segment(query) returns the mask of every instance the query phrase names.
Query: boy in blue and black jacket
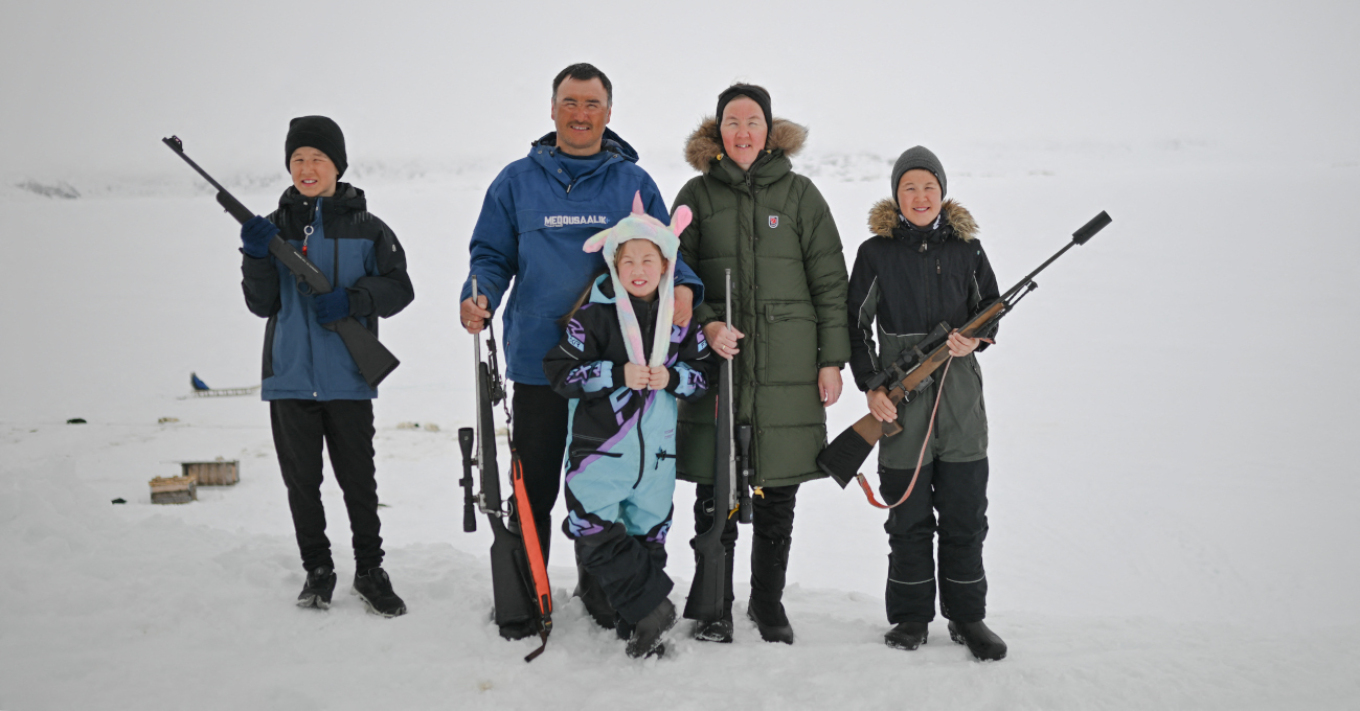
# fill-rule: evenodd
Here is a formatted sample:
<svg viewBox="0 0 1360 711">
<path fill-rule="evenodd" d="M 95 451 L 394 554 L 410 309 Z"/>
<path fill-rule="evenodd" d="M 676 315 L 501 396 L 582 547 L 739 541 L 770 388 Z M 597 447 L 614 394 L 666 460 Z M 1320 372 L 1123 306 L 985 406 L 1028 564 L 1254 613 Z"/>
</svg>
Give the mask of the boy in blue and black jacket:
<svg viewBox="0 0 1360 711">
<path fill-rule="evenodd" d="M 293 183 L 268 219 L 257 216 L 242 225 L 243 289 L 250 312 L 268 319 L 265 336 L 262 396 L 270 405 L 273 435 L 307 579 L 297 605 L 328 609 L 336 580 L 320 493 L 323 439 L 344 497 L 352 531 L 356 568 L 353 591 L 374 613 L 389 617 L 405 614 L 405 604 L 394 592 L 384 569 L 374 465 L 372 401 L 378 392 L 367 384 L 339 335 L 324 326 L 351 315 L 376 335 L 378 318 L 398 313 L 414 299 L 404 251 L 393 232 L 366 208 L 365 192 L 338 180 L 348 166 L 344 138 L 338 124 L 325 116 L 293 118 L 285 143 L 285 158 Z M 268 253 L 268 244 L 276 233 L 296 247 L 325 274 L 335 290 L 319 297 L 302 292 L 290 271 Z"/>
<path fill-rule="evenodd" d="M 599 584 L 617 615 L 617 633 L 628 640 L 627 653 L 635 658 L 653 653 L 675 618 L 675 608 L 667 598 L 673 583 L 665 573 L 665 537 L 671 523 L 675 473 L 676 397 L 692 401 L 704 395 L 716 366 L 701 331 L 693 321 L 684 327 L 672 324 L 673 278 L 678 240 L 673 232 L 643 211 L 640 197 L 633 215 L 586 242 L 586 252 L 603 248 L 610 272 L 595 279 L 567 319 L 565 336 L 544 359 L 543 369 L 554 390 L 569 401 L 565 490 L 569 512 L 562 529 L 578 543 L 578 562 Z M 673 222 L 682 229 L 688 221 L 687 208 Z"/>
</svg>

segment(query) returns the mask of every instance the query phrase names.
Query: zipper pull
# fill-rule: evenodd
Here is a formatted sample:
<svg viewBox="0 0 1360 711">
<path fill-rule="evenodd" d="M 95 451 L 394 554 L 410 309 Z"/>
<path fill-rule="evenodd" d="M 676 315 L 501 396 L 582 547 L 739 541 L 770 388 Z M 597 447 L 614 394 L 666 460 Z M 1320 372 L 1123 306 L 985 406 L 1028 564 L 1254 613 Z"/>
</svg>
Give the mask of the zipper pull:
<svg viewBox="0 0 1360 711">
<path fill-rule="evenodd" d="M 937 271 L 937 275 L 938 275 L 942 274 L 941 263 L 939 259 L 936 260 Z"/>
<path fill-rule="evenodd" d="M 922 253 L 926 252 L 928 247 L 927 243 L 924 239 L 920 246 L 918 252 Z"/>
</svg>

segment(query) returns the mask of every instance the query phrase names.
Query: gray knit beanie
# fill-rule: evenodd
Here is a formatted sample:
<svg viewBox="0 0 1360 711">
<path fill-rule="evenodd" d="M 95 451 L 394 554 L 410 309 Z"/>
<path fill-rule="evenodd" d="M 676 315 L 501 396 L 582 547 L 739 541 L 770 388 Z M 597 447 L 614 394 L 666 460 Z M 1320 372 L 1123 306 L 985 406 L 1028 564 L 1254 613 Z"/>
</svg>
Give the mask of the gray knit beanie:
<svg viewBox="0 0 1360 711">
<path fill-rule="evenodd" d="M 908 171 L 914 169 L 926 169 L 935 175 L 940 185 L 942 200 L 947 193 L 947 179 L 942 164 L 933 152 L 926 148 L 918 145 L 903 152 L 896 161 L 892 170 L 891 193 L 893 201 L 897 203 L 897 193 L 901 178 Z"/>
</svg>

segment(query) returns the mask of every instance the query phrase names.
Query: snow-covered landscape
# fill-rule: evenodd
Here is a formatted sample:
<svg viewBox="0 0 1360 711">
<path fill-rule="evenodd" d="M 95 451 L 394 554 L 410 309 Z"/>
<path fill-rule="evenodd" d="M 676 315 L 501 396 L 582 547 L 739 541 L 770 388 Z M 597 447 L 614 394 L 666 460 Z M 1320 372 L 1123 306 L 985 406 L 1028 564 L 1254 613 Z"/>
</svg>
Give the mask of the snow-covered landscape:
<svg viewBox="0 0 1360 711">
<path fill-rule="evenodd" d="M 1360 10 L 1339 3 L 1177 4 L 1111 9 L 1049 3 L 1028 14 L 996 2 L 932 9 L 849 3 L 834 12 L 755 4 L 704 36 L 724 5 L 651 10 L 614 2 L 597 9 L 619 29 L 653 28 L 667 39 L 642 49 L 573 32 L 593 23 L 557 5 L 340 7 L 316 18 L 305 8 L 246 3 L 228 13 L 159 2 L 124 14 L 60 2 L 16 9 L 0 31 L 0 82 L 3 348 L 0 353 L 0 709 L 696 708 L 1342 709 L 1359 707 L 1359 480 L 1349 447 L 1357 427 L 1360 252 L 1360 137 L 1357 133 Z M 885 648 L 883 514 L 825 479 L 801 488 L 786 598 L 797 644 L 765 645 L 744 617 L 747 575 L 738 572 L 735 644 L 697 644 L 677 625 L 664 658 L 635 661 L 569 597 L 576 576 L 559 529 L 550 570 L 558 609 L 546 654 L 525 665 L 532 643 L 501 641 L 490 618 L 489 533 L 463 534 L 457 427 L 472 425 L 472 339 L 456 327 L 457 290 L 466 274 L 467 242 L 489 181 L 551 127 L 547 107 L 551 76 L 572 61 L 594 61 L 615 81 L 614 129 L 633 144 L 668 199 L 694 173 L 682 162 L 681 143 L 729 82 L 744 78 L 770 87 L 776 114 L 811 126 L 810 144 L 793 166 L 813 178 L 833 209 L 849 259 L 864 238 L 867 209 L 886 194 L 892 159 L 917 142 L 933 147 L 949 171 L 949 194 L 971 209 L 1004 289 L 1056 252 L 1087 219 L 1106 209 L 1115 222 L 1053 265 L 983 356 L 991 439 L 988 622 L 1011 646 L 1004 662 L 977 664 L 936 619 L 928 645 L 912 653 Z M 326 112 L 346 129 L 353 181 L 403 241 L 417 300 L 382 327 L 382 341 L 403 360 L 376 400 L 378 468 L 387 569 L 411 613 L 389 621 L 369 614 L 348 592 L 353 569 L 339 487 L 324 485 L 341 583 L 327 613 L 292 605 L 303 580 L 265 405 L 256 397 L 188 398 L 191 371 L 216 388 L 257 385 L 263 324 L 243 307 L 237 228 L 159 138 L 177 132 L 189 153 L 256 212 L 267 213 L 288 183 L 279 155 L 289 117 Z M 147 481 L 215 457 L 241 461 L 239 485 L 203 488 L 189 505 L 152 505 Z M 680 484 L 669 552 L 677 606 L 691 581 L 692 485 Z M 833 436 L 866 411 L 853 388 L 828 413 Z M 938 29 L 914 44 L 911 21 Z"/>
</svg>

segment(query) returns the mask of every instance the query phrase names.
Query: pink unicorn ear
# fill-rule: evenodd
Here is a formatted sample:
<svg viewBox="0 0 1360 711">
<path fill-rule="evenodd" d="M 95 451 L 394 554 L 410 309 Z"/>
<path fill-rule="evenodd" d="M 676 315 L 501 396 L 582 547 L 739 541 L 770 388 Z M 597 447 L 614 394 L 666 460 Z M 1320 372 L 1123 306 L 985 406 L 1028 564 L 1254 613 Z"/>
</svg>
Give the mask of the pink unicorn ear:
<svg viewBox="0 0 1360 711">
<path fill-rule="evenodd" d="M 607 239 L 610 230 L 604 230 L 597 233 L 585 241 L 583 245 L 583 251 L 589 253 L 601 251 Z"/>
<path fill-rule="evenodd" d="M 677 236 L 681 234 L 692 221 L 692 211 L 687 205 L 681 205 L 676 211 L 671 220 L 671 231 Z"/>
<path fill-rule="evenodd" d="M 638 215 L 645 214 L 645 210 L 643 204 L 640 194 L 640 191 L 636 191 L 631 212 Z"/>
</svg>

